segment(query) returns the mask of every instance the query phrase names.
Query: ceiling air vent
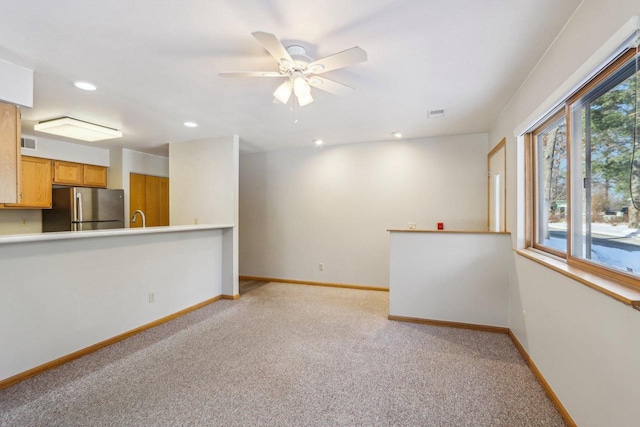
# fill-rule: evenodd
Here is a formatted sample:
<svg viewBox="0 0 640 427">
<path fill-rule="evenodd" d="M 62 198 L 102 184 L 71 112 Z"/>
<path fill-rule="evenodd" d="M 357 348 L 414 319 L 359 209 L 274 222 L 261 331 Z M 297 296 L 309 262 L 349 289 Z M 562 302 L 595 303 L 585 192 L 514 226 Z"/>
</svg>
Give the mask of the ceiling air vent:
<svg viewBox="0 0 640 427">
<path fill-rule="evenodd" d="M 432 118 L 436 118 L 443 117 L 445 114 L 445 110 L 443 109 L 434 109 L 436 110 L 431 110 L 428 112 L 428 116 Z"/>
<path fill-rule="evenodd" d="M 37 142 L 35 138 L 28 138 L 22 137 L 21 140 L 21 147 L 24 149 L 36 151 L 37 149 Z"/>
</svg>

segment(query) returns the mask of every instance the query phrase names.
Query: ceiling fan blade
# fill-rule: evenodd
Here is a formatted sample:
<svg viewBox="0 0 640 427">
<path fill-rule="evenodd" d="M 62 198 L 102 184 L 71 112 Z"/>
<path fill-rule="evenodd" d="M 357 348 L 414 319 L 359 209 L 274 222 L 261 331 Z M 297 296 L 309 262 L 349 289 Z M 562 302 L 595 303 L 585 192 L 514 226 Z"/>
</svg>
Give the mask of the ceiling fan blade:
<svg viewBox="0 0 640 427">
<path fill-rule="evenodd" d="M 318 74 L 363 62 L 367 60 L 367 53 L 359 47 L 354 47 L 332 55 L 315 61 L 307 65 L 307 69 L 313 70 L 312 74 Z"/>
<path fill-rule="evenodd" d="M 293 60 L 282 44 L 275 35 L 269 33 L 261 32 L 253 32 L 252 34 L 262 45 L 271 55 L 271 56 L 275 58 L 278 63 L 284 65 L 287 69 L 294 64 Z"/>
<path fill-rule="evenodd" d="M 310 87 L 311 86 L 321 90 L 331 93 L 338 96 L 347 96 L 351 94 L 354 90 L 354 88 L 336 82 L 322 77 L 313 76 L 309 80 Z"/>
<path fill-rule="evenodd" d="M 256 71 L 254 72 L 223 72 L 219 73 L 219 77 L 286 77 L 288 76 L 278 73 L 280 72 L 262 71 Z"/>
</svg>

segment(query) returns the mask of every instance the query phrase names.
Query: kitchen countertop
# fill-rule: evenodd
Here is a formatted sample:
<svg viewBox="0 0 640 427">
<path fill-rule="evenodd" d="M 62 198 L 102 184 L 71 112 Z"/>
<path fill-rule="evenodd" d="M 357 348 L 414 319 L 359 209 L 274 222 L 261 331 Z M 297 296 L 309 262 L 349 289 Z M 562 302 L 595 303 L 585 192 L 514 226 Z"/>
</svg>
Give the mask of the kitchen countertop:
<svg viewBox="0 0 640 427">
<path fill-rule="evenodd" d="M 127 236 L 137 234 L 150 234 L 179 232 L 209 230 L 232 228 L 234 224 L 204 224 L 202 225 L 190 225 L 168 226 L 140 228 L 124 228 L 118 229 L 65 232 L 56 232 L 20 235 L 10 235 L 0 236 L 0 244 L 6 244 L 45 241 L 76 239 L 117 236 Z"/>
</svg>

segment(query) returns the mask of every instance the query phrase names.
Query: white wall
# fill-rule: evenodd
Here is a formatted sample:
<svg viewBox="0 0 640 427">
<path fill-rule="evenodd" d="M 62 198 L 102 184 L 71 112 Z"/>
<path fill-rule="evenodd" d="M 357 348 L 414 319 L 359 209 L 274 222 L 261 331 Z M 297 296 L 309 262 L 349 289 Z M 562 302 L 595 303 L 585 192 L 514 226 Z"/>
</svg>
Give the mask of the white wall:
<svg viewBox="0 0 640 427">
<path fill-rule="evenodd" d="M 4 379 L 151 322 L 221 294 L 223 230 L 180 231 L 158 234 L 128 234 L 106 237 L 97 235 L 77 239 L 15 243 L 0 243 L 0 269 L 3 279 L 0 285 L 0 341 L 2 348 L 0 360 L 0 380 Z M 148 292 L 155 292 L 156 302 L 149 303 Z"/>
<path fill-rule="evenodd" d="M 238 196 L 238 165 L 239 141 L 237 136 L 222 137 L 177 143 L 170 143 L 170 169 L 171 173 L 170 188 L 171 197 L 170 206 L 171 225 L 185 225 L 197 223 L 202 224 L 216 224 L 220 223 L 237 224 Z"/>
<path fill-rule="evenodd" d="M 42 217 L 41 210 L 18 210 L 0 209 L 0 235 L 21 234 L 25 234 L 38 233 L 42 232 Z"/>
<path fill-rule="evenodd" d="M 486 230 L 486 160 L 488 140 L 486 134 L 456 136 L 282 150 L 270 152 L 242 153 L 240 163 L 240 271 L 242 275 L 387 287 L 389 278 L 389 237 L 386 229 L 408 227 L 408 222 L 416 222 L 419 229 L 434 229 L 440 220 L 449 229 Z M 324 271 L 319 271 L 319 263 L 324 263 Z"/>
<path fill-rule="evenodd" d="M 45 137 L 22 134 L 23 137 L 35 138 L 37 142 L 37 150 L 22 149 L 22 155 L 26 156 L 43 158 L 89 164 L 95 165 L 106 166 L 110 166 L 109 155 L 109 150 L 91 146 L 71 143 Z"/>
<path fill-rule="evenodd" d="M 225 295 L 239 295 L 238 268 L 238 224 L 239 202 L 239 136 L 232 136 L 177 143 L 170 143 L 170 219 L 171 225 L 208 224 L 227 224 L 231 226 L 223 233 L 223 271 L 222 290 Z"/>
<path fill-rule="evenodd" d="M 510 284 L 510 327 L 579 426 L 597 426 L 608 425 L 625 426 L 638 425 L 633 409 L 640 396 L 640 313 L 625 305 L 531 261 L 513 254 Z M 585 0 L 493 127 L 489 135 L 490 146 L 497 144 L 503 137 L 507 137 L 508 211 L 508 230 L 520 230 L 515 242 L 522 242 L 523 161 L 522 146 L 518 144 L 512 132 L 531 114 L 620 28 L 634 15 L 640 15 L 640 3 L 636 0 Z"/>
<path fill-rule="evenodd" d="M 33 71 L 31 70 L 0 59 L 0 101 L 11 103 L 27 107 L 33 107 Z"/>
<path fill-rule="evenodd" d="M 392 232 L 390 246 L 390 281 L 389 314 L 397 316 L 503 327 L 508 327 L 508 306 L 510 239 L 509 234 L 433 233 L 407 232 Z"/>
</svg>

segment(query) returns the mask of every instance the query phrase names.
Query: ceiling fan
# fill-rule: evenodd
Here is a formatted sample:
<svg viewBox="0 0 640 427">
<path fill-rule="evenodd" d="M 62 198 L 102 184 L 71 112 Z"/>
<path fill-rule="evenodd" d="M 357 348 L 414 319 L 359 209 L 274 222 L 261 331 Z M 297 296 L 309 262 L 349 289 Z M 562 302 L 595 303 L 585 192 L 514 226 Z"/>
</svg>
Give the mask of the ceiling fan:
<svg viewBox="0 0 640 427">
<path fill-rule="evenodd" d="M 316 88 L 340 96 L 346 96 L 353 92 L 353 88 L 331 80 L 317 76 L 323 73 L 366 61 L 368 56 L 365 51 L 359 47 L 354 47 L 315 61 L 308 56 L 304 47 L 295 45 L 285 48 L 275 35 L 263 32 L 253 32 L 252 34 L 258 41 L 271 55 L 278 63 L 279 71 L 219 72 L 220 77 L 274 77 L 287 79 L 274 92 L 275 99 L 283 104 L 287 104 L 293 93 L 299 106 L 305 106 L 312 102 L 311 87 Z"/>
</svg>

